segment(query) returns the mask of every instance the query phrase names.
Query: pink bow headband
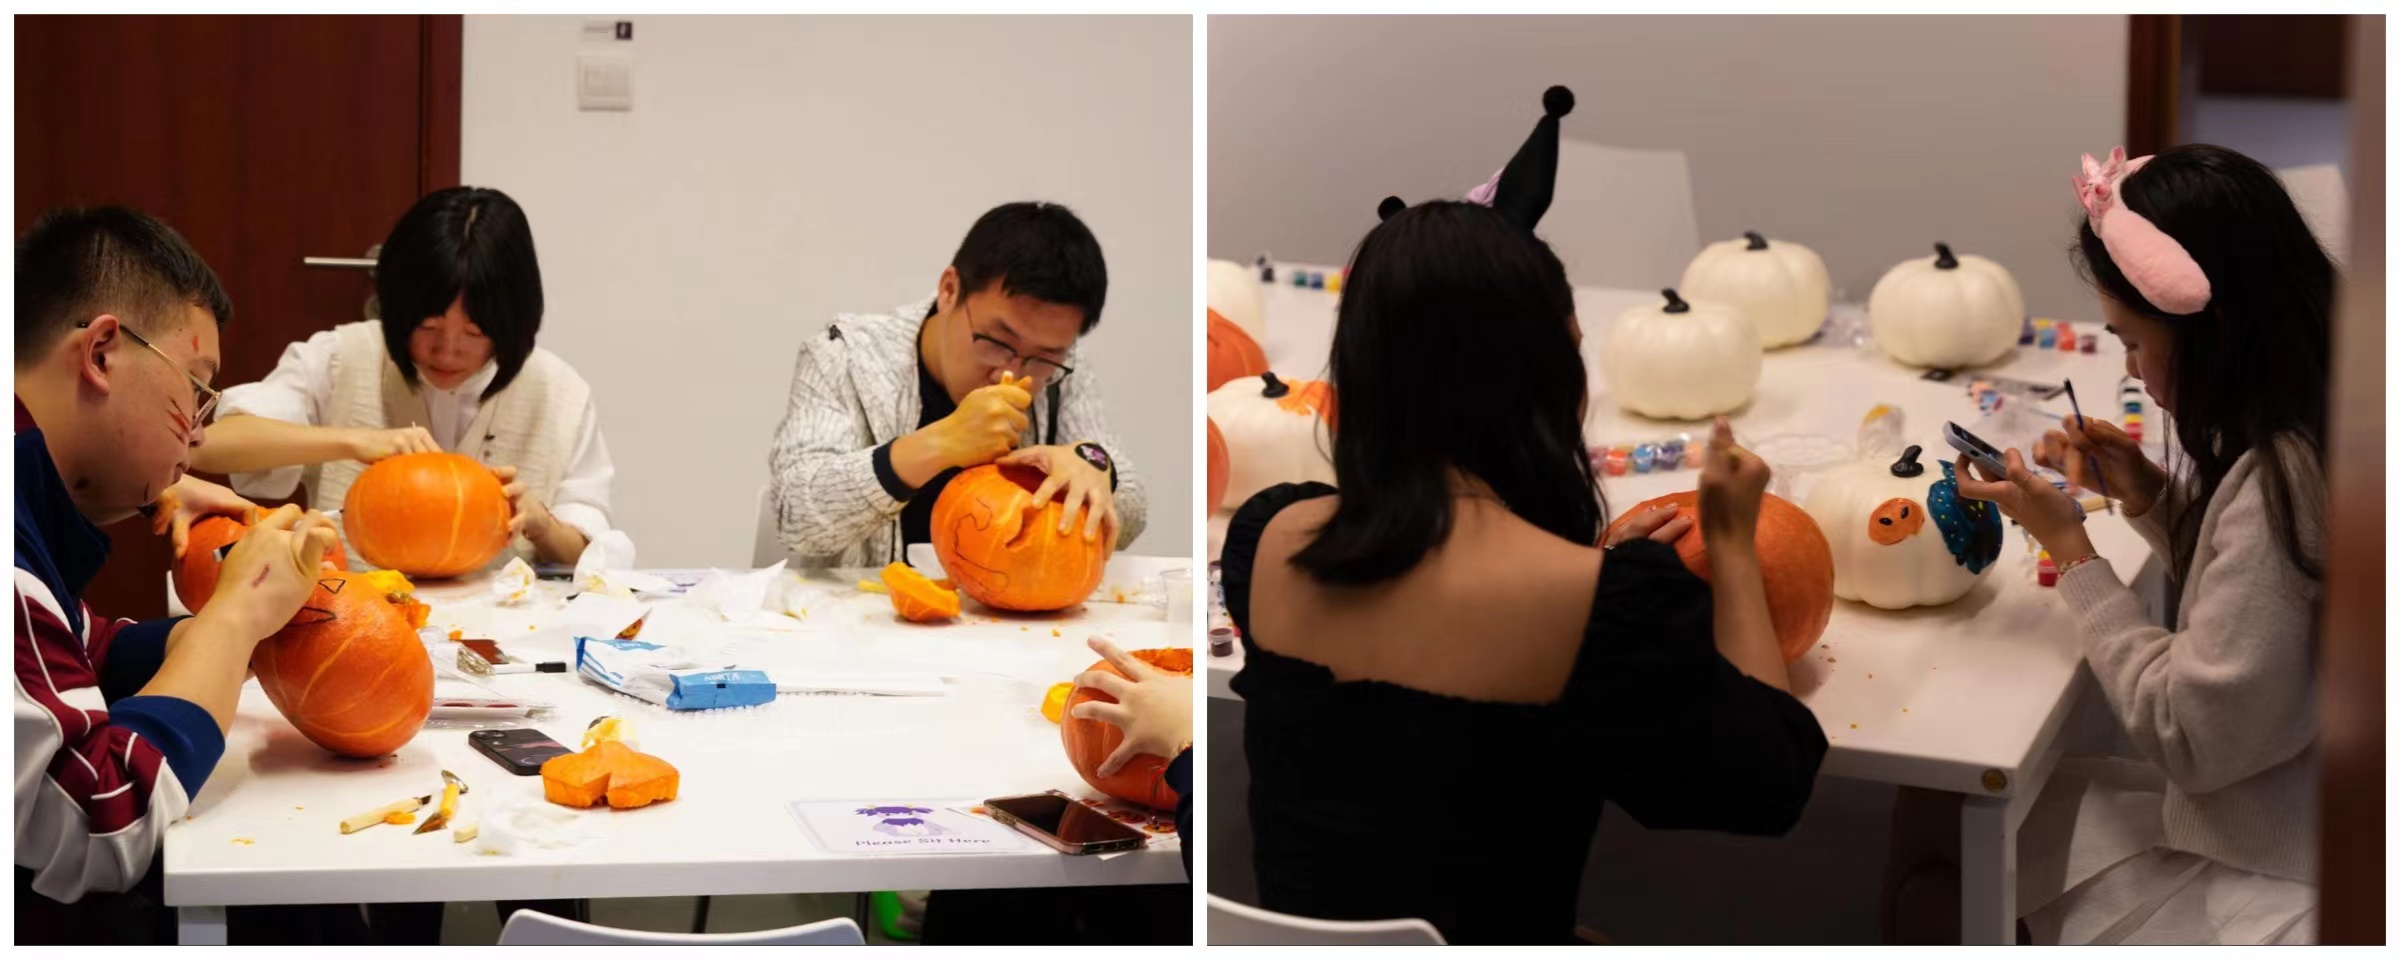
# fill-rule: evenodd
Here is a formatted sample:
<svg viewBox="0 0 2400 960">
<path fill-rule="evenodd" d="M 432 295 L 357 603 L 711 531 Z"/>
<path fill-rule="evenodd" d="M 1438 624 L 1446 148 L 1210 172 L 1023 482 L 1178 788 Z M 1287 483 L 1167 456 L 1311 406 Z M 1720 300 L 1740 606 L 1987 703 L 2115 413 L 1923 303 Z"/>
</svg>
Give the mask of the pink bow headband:
<svg viewBox="0 0 2400 960">
<path fill-rule="evenodd" d="M 2125 178 L 2143 167 L 2152 157 L 2147 156 L 2127 161 L 2123 147 L 2113 148 L 2105 165 L 2086 154 L 2082 156 L 2082 173 L 2073 180 L 2093 233 L 2100 238 L 2117 268 L 2152 305 L 2169 314 L 2184 315 L 2201 312 L 2211 300 L 2211 286 L 2198 264 L 2180 244 L 2121 201 L 2120 186 Z"/>
</svg>

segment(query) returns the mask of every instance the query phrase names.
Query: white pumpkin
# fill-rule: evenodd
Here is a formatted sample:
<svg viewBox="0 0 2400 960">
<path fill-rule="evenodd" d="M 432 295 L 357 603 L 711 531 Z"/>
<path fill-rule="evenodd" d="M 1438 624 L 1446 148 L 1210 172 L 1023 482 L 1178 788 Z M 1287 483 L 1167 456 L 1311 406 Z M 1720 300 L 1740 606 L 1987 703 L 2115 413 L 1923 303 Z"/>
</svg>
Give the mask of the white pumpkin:
<svg viewBox="0 0 2400 960">
<path fill-rule="evenodd" d="M 1996 361 L 2016 344 L 2026 315 L 2021 290 L 2009 272 L 1994 261 L 1975 255 L 1954 256 L 1946 244 L 1937 243 L 1937 256 L 1905 261 L 1889 270 L 1873 288 L 1868 306 L 1873 337 L 1885 352 L 1902 363 L 1926 368 L 1956 370 Z"/>
<path fill-rule="evenodd" d="M 1674 289 L 1667 289 L 1660 304 L 1635 307 L 1619 315 L 1608 332 L 1601 357 L 1610 395 L 1626 410 L 1653 418 L 1694 420 L 1737 409 L 1749 401 L 1761 371 L 1761 350 L 1759 330 L 1744 313 L 1720 304 L 1684 301 Z"/>
<path fill-rule="evenodd" d="M 1211 259 L 1208 263 L 1208 298 L 1205 306 L 1216 311 L 1263 345 L 1266 338 L 1261 282 L 1255 268 L 1228 261 Z"/>
<path fill-rule="evenodd" d="M 1941 461 L 1937 475 L 1920 462 L 1922 447 L 1911 445 L 1895 460 L 1861 460 L 1840 467 L 1815 480 L 1803 506 L 1826 536 L 1832 550 L 1835 595 L 1885 609 L 1946 604 L 1964 595 L 1997 564 L 2003 533 L 2000 516 L 1991 504 L 1959 497 L 1951 463 Z"/>
<path fill-rule="evenodd" d="M 1222 504 L 1233 510 L 1265 488 L 1284 482 L 1335 482 L 1329 430 L 1320 428 L 1332 405 L 1331 385 L 1320 381 L 1286 380 L 1271 371 L 1260 376 L 1231 379 L 1208 395 L 1206 417 L 1216 425 L 1224 443 L 1229 463 Z"/>
<path fill-rule="evenodd" d="M 1830 278 L 1823 259 L 1808 247 L 1747 232 L 1743 238 L 1709 244 L 1688 264 L 1679 289 L 1688 299 L 1726 304 L 1744 313 L 1757 326 L 1764 349 L 1772 349 L 1806 341 L 1815 335 L 1826 319 L 1830 305 Z"/>
</svg>

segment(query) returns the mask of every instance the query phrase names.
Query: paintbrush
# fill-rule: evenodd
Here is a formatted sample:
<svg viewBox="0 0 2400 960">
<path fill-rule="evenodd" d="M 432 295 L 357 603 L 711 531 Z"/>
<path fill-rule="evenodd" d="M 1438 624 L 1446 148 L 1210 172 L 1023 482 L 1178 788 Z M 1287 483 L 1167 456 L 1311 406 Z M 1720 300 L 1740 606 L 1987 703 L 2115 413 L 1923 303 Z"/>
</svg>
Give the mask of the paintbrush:
<svg viewBox="0 0 2400 960">
<path fill-rule="evenodd" d="M 2093 476 L 2099 492 L 2106 500 L 2106 509 L 2112 516 L 2116 513 L 2113 500 L 2106 489 L 2104 474 L 2096 459 L 2087 454 L 2086 459 L 2091 462 Z M 2079 431 L 2084 430 L 2086 422 L 2084 417 L 2081 413 L 2079 403 L 2071 380 L 2065 380 L 2065 391 L 2075 415 Z"/>
</svg>

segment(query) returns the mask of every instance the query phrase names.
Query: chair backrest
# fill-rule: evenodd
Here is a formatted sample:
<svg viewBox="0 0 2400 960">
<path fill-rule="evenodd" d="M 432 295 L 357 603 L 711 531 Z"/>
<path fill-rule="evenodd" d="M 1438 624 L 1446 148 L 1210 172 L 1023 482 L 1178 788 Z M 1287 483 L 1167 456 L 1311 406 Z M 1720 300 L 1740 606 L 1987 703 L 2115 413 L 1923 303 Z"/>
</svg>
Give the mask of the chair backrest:
<svg viewBox="0 0 2400 960">
<path fill-rule="evenodd" d="M 1679 151 L 1622 148 L 1569 139 L 1562 140 L 1553 202 L 1538 231 L 1551 244 L 1575 285 L 1652 290 L 1674 285 L 1700 246 L 1687 156 Z"/>
<path fill-rule="evenodd" d="M 581 946 L 586 945 L 789 945 L 857 946 L 866 943 L 859 927 L 850 918 L 835 918 L 799 926 L 743 933 L 711 934 L 669 933 L 609 928 L 556 917 L 530 910 L 520 910 L 509 918 L 500 935 L 499 945 Z"/>
<path fill-rule="evenodd" d="M 1331 921 L 1291 916 L 1246 905 L 1209 894 L 1208 941 L 1211 945 L 1440 945 L 1447 943 L 1430 923 L 1419 918 L 1375 921 Z"/>
<path fill-rule="evenodd" d="M 2340 168 L 2334 164 L 2320 164 L 2279 170 L 2276 173 L 2318 240 L 2337 261 L 2347 265 L 2350 206 Z"/>
<path fill-rule="evenodd" d="M 175 589 L 172 569 L 166 574 L 166 598 L 167 612 L 169 617 L 191 616 L 193 612 L 185 607 Z"/>
<path fill-rule="evenodd" d="M 780 539 L 771 485 L 762 485 L 758 493 L 752 564 L 752 568 L 765 568 L 779 561 L 790 560 L 798 567 L 798 558 L 792 554 Z"/>
</svg>

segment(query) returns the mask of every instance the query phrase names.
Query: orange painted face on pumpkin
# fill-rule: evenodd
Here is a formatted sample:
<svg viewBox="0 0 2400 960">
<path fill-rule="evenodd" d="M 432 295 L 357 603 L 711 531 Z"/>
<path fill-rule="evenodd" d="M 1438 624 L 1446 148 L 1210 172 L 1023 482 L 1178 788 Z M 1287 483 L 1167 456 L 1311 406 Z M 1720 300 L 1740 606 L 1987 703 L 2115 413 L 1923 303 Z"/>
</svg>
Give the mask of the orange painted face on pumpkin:
<svg viewBox="0 0 2400 960">
<path fill-rule="evenodd" d="M 1895 545 L 1916 534 L 1925 524 L 1925 512 L 1922 506 L 1909 498 L 1893 498 L 1878 506 L 1869 516 L 1868 535 L 1873 542 L 1883 545 Z"/>
</svg>

